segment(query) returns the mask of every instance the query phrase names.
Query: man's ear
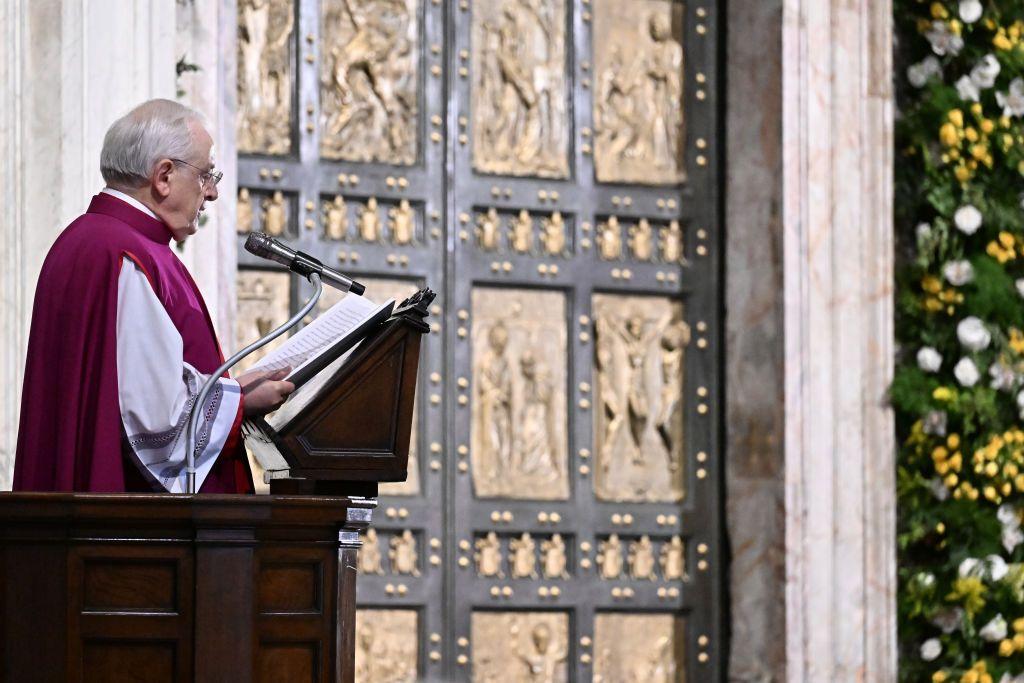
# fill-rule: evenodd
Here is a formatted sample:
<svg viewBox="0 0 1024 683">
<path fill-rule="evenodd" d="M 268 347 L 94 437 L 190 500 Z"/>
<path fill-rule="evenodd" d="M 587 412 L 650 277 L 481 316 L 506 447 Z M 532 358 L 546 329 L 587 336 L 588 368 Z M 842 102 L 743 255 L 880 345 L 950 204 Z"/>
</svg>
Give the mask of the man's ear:
<svg viewBox="0 0 1024 683">
<path fill-rule="evenodd" d="M 174 171 L 174 163 L 169 159 L 162 159 L 156 166 L 151 177 L 154 192 L 162 199 L 167 197 L 171 192 L 170 176 Z"/>
</svg>

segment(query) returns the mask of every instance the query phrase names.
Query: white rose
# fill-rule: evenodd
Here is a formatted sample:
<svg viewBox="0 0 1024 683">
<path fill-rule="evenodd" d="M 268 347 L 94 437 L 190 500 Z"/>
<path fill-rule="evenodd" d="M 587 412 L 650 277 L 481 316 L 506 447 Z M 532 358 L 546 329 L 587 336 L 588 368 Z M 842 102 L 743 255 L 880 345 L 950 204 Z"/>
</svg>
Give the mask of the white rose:
<svg viewBox="0 0 1024 683">
<path fill-rule="evenodd" d="M 942 653 L 942 647 L 940 641 L 936 638 L 931 638 L 923 643 L 920 648 L 920 654 L 922 659 L 926 661 L 933 661 Z"/>
<path fill-rule="evenodd" d="M 1021 419 L 1024 419 L 1024 391 L 1022 391 L 1016 396 L 1016 401 Z"/>
<path fill-rule="evenodd" d="M 964 45 L 963 39 L 959 36 L 953 33 L 950 28 L 945 22 L 936 20 L 932 22 L 932 27 L 925 35 L 926 39 L 930 42 L 933 52 L 938 55 L 942 56 L 947 54 L 956 55 L 960 52 Z"/>
<path fill-rule="evenodd" d="M 1010 504 L 1002 504 L 997 510 L 997 518 L 1003 526 L 1020 526 L 1020 519 L 1015 509 Z"/>
<path fill-rule="evenodd" d="M 974 23 L 982 16 L 983 10 L 982 3 L 978 0 L 962 0 L 959 4 L 959 15 L 962 21 L 968 24 Z"/>
<path fill-rule="evenodd" d="M 979 631 L 979 635 L 988 642 L 997 642 L 1003 640 L 1007 634 L 1007 623 L 1000 612 Z"/>
<path fill-rule="evenodd" d="M 1003 579 L 1007 574 L 1009 570 L 1008 566 L 1004 559 L 998 555 L 993 554 L 986 557 L 986 573 L 991 580 L 997 582 Z"/>
<path fill-rule="evenodd" d="M 947 500 L 950 494 L 948 489 L 940 478 L 936 477 L 929 481 L 929 489 L 937 500 L 941 502 Z"/>
<path fill-rule="evenodd" d="M 973 316 L 969 316 L 961 320 L 957 327 L 957 338 L 964 347 L 972 351 L 979 351 L 988 347 L 991 341 L 991 334 L 979 318 Z"/>
<path fill-rule="evenodd" d="M 981 576 L 983 572 L 983 567 L 980 559 L 968 557 L 963 560 L 958 567 L 958 574 L 959 578 L 977 577 Z"/>
<path fill-rule="evenodd" d="M 962 232 L 968 235 L 974 234 L 982 225 L 983 218 L 981 213 L 977 208 L 969 204 L 961 207 L 954 213 L 954 222 L 957 228 Z"/>
<path fill-rule="evenodd" d="M 941 75 L 941 63 L 934 55 L 930 55 L 921 61 L 908 67 L 907 72 L 907 76 L 910 83 L 915 87 L 920 88 L 924 86 L 931 77 Z"/>
<path fill-rule="evenodd" d="M 996 78 L 1000 72 L 1001 68 L 999 61 L 993 54 L 988 54 L 972 68 L 970 75 L 971 81 L 980 89 L 984 89 L 991 88 L 995 83 Z"/>
<path fill-rule="evenodd" d="M 943 267 L 942 270 L 943 275 L 948 282 L 955 286 L 961 286 L 972 281 L 974 277 L 972 264 L 966 260 L 948 261 Z"/>
<path fill-rule="evenodd" d="M 1024 115 L 1024 79 L 1018 77 L 1011 82 L 1007 93 L 996 92 L 996 99 L 999 106 L 1003 107 L 1003 115 L 1008 117 L 1013 116 L 1020 116 Z"/>
<path fill-rule="evenodd" d="M 1015 280 L 1015 286 L 1020 296 L 1024 297 L 1024 278 Z"/>
<path fill-rule="evenodd" d="M 917 577 L 919 583 L 922 587 L 929 588 L 935 585 L 936 581 L 934 574 L 927 572 L 920 572 Z"/>
<path fill-rule="evenodd" d="M 931 237 L 932 231 L 930 224 L 926 222 L 920 222 L 915 229 L 916 236 L 918 240 L 925 240 Z M 1024 198 L 1022 198 L 1022 208 L 1024 208 Z"/>
<path fill-rule="evenodd" d="M 980 97 L 980 91 L 977 85 L 973 82 L 969 76 L 965 75 L 959 78 L 955 84 L 959 96 L 961 100 L 975 102 L 979 101 Z M 908 75 L 909 77 L 909 68 Z"/>
<path fill-rule="evenodd" d="M 1001 543 L 1008 553 L 1013 553 L 1014 549 L 1024 541 L 1024 531 L 1019 527 L 1012 527 L 1004 526 L 1001 532 Z"/>
<path fill-rule="evenodd" d="M 989 373 L 992 378 L 990 385 L 993 389 L 1005 391 L 1012 390 L 1017 379 L 1017 375 L 1010 366 L 1006 365 L 1000 361 L 996 361 L 993 365 L 989 367 Z"/>
<path fill-rule="evenodd" d="M 922 347 L 917 354 L 917 361 L 919 368 L 925 372 L 934 373 L 940 369 L 942 362 L 942 358 L 936 349 L 929 347 Z"/>
<path fill-rule="evenodd" d="M 964 357 L 957 364 L 954 368 L 954 374 L 959 383 L 963 386 L 967 388 L 973 387 L 980 378 L 980 374 L 975 364 L 970 358 Z"/>
</svg>

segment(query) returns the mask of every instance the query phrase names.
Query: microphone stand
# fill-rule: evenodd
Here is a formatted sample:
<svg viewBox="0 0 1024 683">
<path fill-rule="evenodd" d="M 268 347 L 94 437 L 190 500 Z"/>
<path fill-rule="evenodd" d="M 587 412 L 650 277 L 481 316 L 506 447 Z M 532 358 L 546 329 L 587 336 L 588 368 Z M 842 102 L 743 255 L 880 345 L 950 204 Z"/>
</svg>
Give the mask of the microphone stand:
<svg viewBox="0 0 1024 683">
<path fill-rule="evenodd" d="M 232 356 L 213 373 L 201 388 L 190 413 L 185 442 L 186 450 L 186 486 L 188 494 L 196 494 L 195 442 L 194 442 L 197 423 L 207 396 L 222 375 L 246 356 L 280 336 L 293 327 L 313 309 L 322 294 L 323 288 L 320 276 L 315 272 L 310 272 L 307 277 L 308 281 L 313 284 L 315 291 L 300 311 L 286 322 L 265 336 L 259 339 Z"/>
</svg>

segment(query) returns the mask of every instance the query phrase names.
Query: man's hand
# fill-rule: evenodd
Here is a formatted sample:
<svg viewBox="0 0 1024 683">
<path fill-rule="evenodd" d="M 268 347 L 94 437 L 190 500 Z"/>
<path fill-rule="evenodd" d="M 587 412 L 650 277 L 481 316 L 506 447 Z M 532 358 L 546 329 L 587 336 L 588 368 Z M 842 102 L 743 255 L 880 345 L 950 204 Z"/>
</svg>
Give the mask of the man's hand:
<svg viewBox="0 0 1024 683">
<path fill-rule="evenodd" d="M 290 373 L 290 368 L 286 368 L 272 372 L 262 371 L 248 371 L 237 378 L 243 394 L 245 417 L 253 417 L 263 415 L 277 409 L 295 389 L 294 383 L 282 380 Z"/>
</svg>

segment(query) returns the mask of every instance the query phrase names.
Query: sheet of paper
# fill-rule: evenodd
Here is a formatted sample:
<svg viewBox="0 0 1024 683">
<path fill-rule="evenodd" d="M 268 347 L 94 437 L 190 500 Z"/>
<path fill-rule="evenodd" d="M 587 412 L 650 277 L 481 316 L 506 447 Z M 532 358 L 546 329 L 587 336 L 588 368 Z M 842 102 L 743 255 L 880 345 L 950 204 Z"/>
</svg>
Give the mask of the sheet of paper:
<svg viewBox="0 0 1024 683">
<path fill-rule="evenodd" d="M 348 294 L 327 311 L 323 313 L 279 347 L 252 366 L 251 370 L 273 371 L 289 367 L 293 372 L 328 346 L 356 328 L 364 320 L 371 316 L 379 305 L 359 295 Z"/>
</svg>

